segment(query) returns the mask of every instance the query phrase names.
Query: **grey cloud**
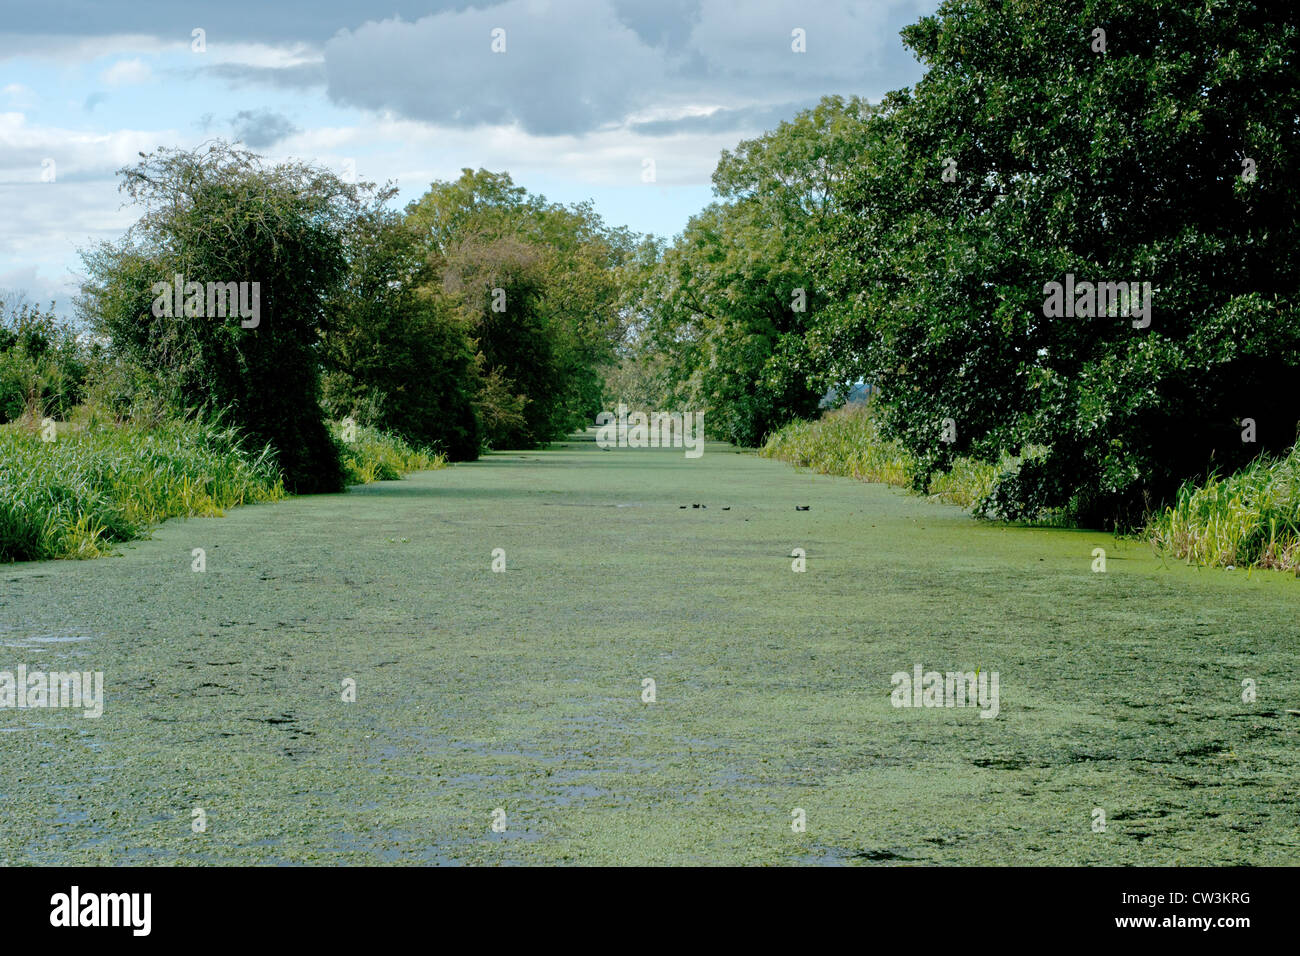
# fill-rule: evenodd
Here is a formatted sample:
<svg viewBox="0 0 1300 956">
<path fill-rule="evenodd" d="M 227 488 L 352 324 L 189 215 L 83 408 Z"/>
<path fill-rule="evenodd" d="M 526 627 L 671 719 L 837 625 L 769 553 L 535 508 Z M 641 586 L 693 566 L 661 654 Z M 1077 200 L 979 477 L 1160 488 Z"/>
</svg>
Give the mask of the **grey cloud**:
<svg viewBox="0 0 1300 956">
<path fill-rule="evenodd" d="M 462 127 L 516 122 L 529 134 L 577 134 L 624 125 L 631 114 L 654 107 L 733 105 L 706 118 L 640 123 L 635 128 L 652 136 L 680 130 L 732 130 L 794 102 L 813 102 L 823 94 L 858 94 L 874 99 L 917 80 L 922 70 L 902 44 L 897 32 L 933 4 L 919 0 L 867 3 L 837 0 L 812 5 L 796 0 L 667 0 L 661 6 L 637 5 L 628 0 L 583 0 L 549 3 L 532 0 L 510 0 L 489 7 L 434 15 L 412 23 L 394 18 L 337 34 L 324 48 L 328 95 L 340 105 L 390 111 L 413 120 Z M 506 30 L 507 53 L 490 52 L 490 33 L 496 26 Z M 807 53 L 791 50 L 791 31 L 806 30 Z"/>
<path fill-rule="evenodd" d="M 264 148 L 269 147 L 299 130 L 282 114 L 263 109 L 254 111 L 240 111 L 230 121 L 236 138 L 248 146 L 256 148 Z"/>
<path fill-rule="evenodd" d="M 133 34 L 189 41 L 192 28 L 205 28 L 209 44 L 296 41 L 322 43 L 338 31 L 372 20 L 378 11 L 373 0 L 281 0 L 271 3 L 261 0 L 202 0 L 178 4 L 175 0 L 137 0 L 124 4 L 78 0 L 45 0 L 39 3 L 6 3 L 3 31 L 9 34 L 43 36 L 101 36 Z M 475 0 L 385 0 L 379 8 L 383 14 L 417 18 L 435 12 L 467 8 Z"/>
<path fill-rule="evenodd" d="M 651 46 L 663 46 L 672 52 L 684 46 L 701 14 L 702 0 L 661 0 L 655 3 L 647 3 L 642 0 L 613 0 L 613 7 L 619 19 L 634 30 L 645 43 Z"/>
<path fill-rule="evenodd" d="M 229 83 L 233 86 L 268 86 L 277 88 L 302 90 L 325 85 L 326 79 L 324 64 L 312 62 L 283 67 L 258 67 L 232 63 L 222 63 L 202 68 L 206 73 Z"/>
<path fill-rule="evenodd" d="M 499 6 L 426 18 L 414 23 L 392 20 L 369 24 L 337 36 L 324 47 L 329 95 L 341 104 L 400 113 L 408 118 L 466 127 L 514 122 L 535 135 L 579 134 L 615 122 L 650 100 L 666 81 L 664 59 L 619 20 L 605 0 L 539 4 L 524 0 L 512 0 Z M 492 53 L 492 30 L 505 29 L 506 52 Z"/>
<path fill-rule="evenodd" d="M 679 134 L 708 134 L 750 130 L 759 131 L 773 128 L 782 122 L 791 119 L 800 111 L 816 105 L 817 99 L 807 99 L 798 101 L 774 105 L 753 106 L 734 109 L 719 109 L 707 115 L 682 117 L 677 119 L 639 122 L 630 124 L 630 130 L 635 133 L 648 136 L 665 136 Z"/>
</svg>

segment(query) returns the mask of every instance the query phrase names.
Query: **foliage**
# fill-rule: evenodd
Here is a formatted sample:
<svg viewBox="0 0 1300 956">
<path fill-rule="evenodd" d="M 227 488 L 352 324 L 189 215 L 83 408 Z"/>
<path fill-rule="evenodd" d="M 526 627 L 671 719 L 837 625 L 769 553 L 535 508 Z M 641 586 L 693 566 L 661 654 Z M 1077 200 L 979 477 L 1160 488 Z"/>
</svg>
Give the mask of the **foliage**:
<svg viewBox="0 0 1300 956">
<path fill-rule="evenodd" d="M 123 170 L 123 189 L 145 212 L 120 243 L 105 243 L 83 255 L 89 276 L 80 305 L 84 316 L 110 341 L 112 352 L 152 375 L 170 409 L 187 415 L 205 406 L 222 412 L 242 429 L 253 447 L 274 446 L 289 489 L 300 492 L 341 490 L 342 476 L 335 446 L 328 437 L 320 404 L 319 340 L 326 302 L 347 276 L 345 232 L 366 207 L 363 191 L 328 172 L 292 162 L 268 167 L 254 154 L 218 141 L 192 151 L 158 150 Z M 239 313 L 222 317 L 205 315 L 213 301 L 186 300 L 180 315 L 154 285 L 168 286 L 178 274 L 184 283 L 259 283 L 260 293 L 254 324 Z"/>
<path fill-rule="evenodd" d="M 621 266 L 634 250 L 635 238 L 625 230 L 608 227 L 587 202 L 569 206 L 550 203 L 514 184 L 508 174 L 466 170 L 456 182 L 434 182 L 427 194 L 407 208 L 406 221 L 423 248 L 428 271 L 426 291 L 450 306 L 474 340 L 483 387 L 480 410 L 485 443 L 493 447 L 526 447 L 557 439 L 591 419 L 600 408 L 602 396 L 601 368 L 611 362 L 624 329 L 619 309 Z"/>
<path fill-rule="evenodd" d="M 20 301 L 8 305 L 0 300 L 0 424 L 16 420 L 25 415 L 35 420 L 47 417 L 62 418 L 84 398 L 92 350 L 80 343 L 75 328 L 56 319 L 52 304 L 48 310 Z"/>
<path fill-rule="evenodd" d="M 331 435 L 339 445 L 347 483 L 353 485 L 396 480 L 411 472 L 438 469 L 446 466 L 446 457 L 410 444 L 398 435 L 370 427 L 354 426 L 351 430 L 341 422 L 330 422 Z"/>
<path fill-rule="evenodd" d="M 1293 449 L 1287 456 L 1275 459 L 1262 456 L 1228 478 L 1212 475 L 1201 485 L 1189 481 L 1180 488 L 1174 503 L 1153 517 L 1145 532 L 1159 550 L 1200 565 L 1283 569 L 1300 575 L 1300 453 Z"/>
<path fill-rule="evenodd" d="M 991 463 L 1038 443 L 1046 453 L 1001 476 L 985 503 L 988 513 L 1019 519 L 1061 507 L 1082 524 L 1133 527 L 1148 509 L 1212 463 L 1232 469 L 1262 448 L 1278 452 L 1294 442 L 1300 395 L 1291 387 L 1300 368 L 1296 262 L 1300 85 L 1299 28 L 1288 5 L 1210 3 L 1187 8 L 1160 2 L 974 2 L 947 2 L 902 34 L 929 69 L 913 90 L 892 94 L 869 124 L 868 144 L 845 183 L 821 255 L 833 296 L 845 304 L 838 322 L 824 334 L 849 342 L 881 398 L 883 433 L 901 441 L 917 459 L 919 485 L 964 454 Z M 1150 325 L 1116 311 L 1073 318 L 1044 317 L 1045 285 L 1070 273 L 1082 281 L 1150 281 L 1153 293 Z M 1239 441 L 1242 418 L 1258 423 L 1260 447 Z M 941 442 L 944 418 L 956 422 L 958 441 Z M 1243 178 L 1245 157 L 1257 164 L 1257 179 Z M 1097 28 L 1106 32 L 1105 52 L 1092 49 Z"/>
<path fill-rule="evenodd" d="M 825 474 L 842 476 L 903 487 L 910 486 L 914 461 L 899 442 L 882 438 L 876 416 L 864 406 L 848 406 L 827 414 L 819 420 L 799 420 L 790 423 L 771 435 L 760 451 L 762 456 L 781 460 Z"/>
<path fill-rule="evenodd" d="M 759 454 L 825 474 L 851 477 L 915 490 L 918 463 L 901 442 L 883 437 L 877 410 L 872 404 L 857 404 L 835 410 L 814 421 L 802 420 L 791 422 L 770 436 Z M 1020 467 L 1020 460 L 1005 458 L 995 465 L 964 457 L 956 459 L 948 472 L 934 475 L 923 489 L 932 499 L 971 509 L 985 498 L 1001 473 Z"/>
<path fill-rule="evenodd" d="M 707 410 L 709 430 L 725 440 L 752 447 L 790 419 L 812 417 L 830 386 L 848 383 L 843 353 L 817 331 L 831 302 L 812 260 L 817 240 L 836 204 L 836 191 L 859 150 L 872 109 L 864 100 L 826 97 L 817 107 L 722 156 L 712 181 L 721 200 L 701 211 L 640 281 L 637 308 L 644 317 L 643 349 L 666 357 L 664 372 L 675 403 Z"/>
<path fill-rule="evenodd" d="M 360 424 L 390 431 L 415 444 L 441 448 L 452 461 L 473 460 L 479 453 L 480 427 L 476 404 L 479 382 L 473 347 L 464 325 L 441 297 L 431 295 L 420 287 L 427 280 L 424 257 L 415 235 L 396 213 L 376 208 L 359 217 L 349 235 L 349 266 L 346 280 L 329 302 L 322 349 L 324 368 L 322 401 L 327 414 L 335 418 L 351 417 Z"/>
</svg>

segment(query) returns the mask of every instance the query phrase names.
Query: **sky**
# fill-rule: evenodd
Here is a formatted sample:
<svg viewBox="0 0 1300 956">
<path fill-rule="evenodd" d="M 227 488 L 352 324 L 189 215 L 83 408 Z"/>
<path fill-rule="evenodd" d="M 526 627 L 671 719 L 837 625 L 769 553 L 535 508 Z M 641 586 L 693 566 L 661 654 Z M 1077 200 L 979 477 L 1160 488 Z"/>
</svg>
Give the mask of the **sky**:
<svg viewBox="0 0 1300 956">
<path fill-rule="evenodd" d="M 898 37 L 899 29 L 936 9 L 938 0 L 475 0 L 368 0 L 224 0 L 218 3 L 171 0 L 0 0 L 0 300 L 18 293 L 67 315 L 81 277 L 80 251 L 119 237 L 138 216 L 120 191 L 118 170 L 158 147 L 191 148 L 216 137 L 239 142 L 273 160 L 296 158 L 361 180 L 397 184 L 399 207 L 421 196 L 431 182 L 456 178 L 464 167 L 508 171 L 518 185 L 564 204 L 590 199 L 608 223 L 672 238 L 713 198 L 710 178 L 720 152 L 777 125 L 829 93 L 875 99 L 918 80 L 923 70 Z"/>
</svg>

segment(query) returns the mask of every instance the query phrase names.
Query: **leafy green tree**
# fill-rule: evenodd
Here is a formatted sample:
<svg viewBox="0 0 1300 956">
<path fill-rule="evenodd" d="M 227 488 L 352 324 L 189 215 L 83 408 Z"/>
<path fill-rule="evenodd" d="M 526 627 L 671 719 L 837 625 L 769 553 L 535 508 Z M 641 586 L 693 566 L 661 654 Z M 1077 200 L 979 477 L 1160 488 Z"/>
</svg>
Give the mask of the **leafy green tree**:
<svg viewBox="0 0 1300 956">
<path fill-rule="evenodd" d="M 465 328 L 442 297 L 430 295 L 425 288 L 427 266 L 419 242 L 399 214 L 379 207 L 358 218 L 348 237 L 349 274 L 338 292 L 329 300 L 323 342 L 323 402 L 334 418 L 353 417 L 358 423 L 393 432 L 418 445 L 436 447 L 454 461 L 473 460 L 479 453 L 480 429 L 475 404 L 480 385 L 472 344 Z"/>
<path fill-rule="evenodd" d="M 848 341 L 878 391 L 888 436 L 899 438 L 923 462 L 919 482 L 963 453 L 994 462 L 1000 453 L 1042 449 L 1000 480 L 984 509 L 1014 519 L 1061 508 L 1083 523 L 1130 526 L 1187 477 L 1210 467 L 1232 468 L 1264 449 L 1280 450 L 1294 442 L 1300 395 L 1293 387 L 1300 362 L 1296 257 L 1300 82 L 1299 28 L 1290 5 L 1277 2 L 1177 4 L 1148 0 L 1120 2 L 950 0 L 902 34 L 929 70 L 914 89 L 889 96 L 869 126 L 867 143 L 840 193 L 822 253 L 832 296 L 849 305 L 821 334 Z M 1062 316 L 1044 314 L 1047 284 L 1071 275 L 1081 282 L 1151 282 L 1150 324 L 1119 307 Z M 1258 443 L 1241 441 L 1244 418 L 1257 420 Z M 944 442 L 944 419 L 956 424 L 956 441 Z"/>
<path fill-rule="evenodd" d="M 667 356 L 667 378 L 678 402 L 706 407 L 710 432 L 741 445 L 755 445 L 792 418 L 813 416 L 831 385 L 847 382 L 855 366 L 830 337 L 817 333 L 826 324 L 822 314 L 833 305 L 816 262 L 819 236 L 835 206 L 837 189 L 859 153 L 872 108 L 863 100 L 827 97 L 816 107 L 723 155 L 712 179 L 720 199 L 694 218 L 642 286 L 641 310 L 648 316 L 643 341 L 649 351 Z"/>
<path fill-rule="evenodd" d="M 0 423 L 16 420 L 25 414 L 37 420 L 47 415 L 64 421 L 72 409 L 85 398 L 88 373 L 94 349 L 79 340 L 77 331 L 71 324 L 59 321 L 51 307 L 47 310 L 20 299 L 9 305 L 0 300 Z"/>
<path fill-rule="evenodd" d="M 563 403 L 565 329 L 559 327 L 546 307 L 546 288 L 541 248 L 509 236 L 483 242 L 466 239 L 453 247 L 445 263 L 444 290 L 474 332 L 481 371 L 497 380 L 503 390 L 523 397 L 519 427 L 507 427 L 507 419 L 489 415 L 488 442 L 494 447 L 527 447 L 562 436 L 569 429 L 569 417 Z"/>
<path fill-rule="evenodd" d="M 607 227 L 589 204 L 558 206 L 515 185 L 507 174 L 466 170 L 457 181 L 433 183 L 427 194 L 407 208 L 406 222 L 425 249 L 430 295 L 443 297 L 461 318 L 476 344 L 478 368 L 484 383 L 479 409 L 486 442 L 493 447 L 526 447 L 560 438 L 592 417 L 601 406 L 602 368 L 611 362 L 621 334 L 619 267 L 635 247 L 634 237 L 625 230 Z"/>
<path fill-rule="evenodd" d="M 337 450 L 326 428 L 320 404 L 320 338 L 326 303 L 347 276 L 345 235 L 367 204 L 362 190 L 323 170 L 295 163 L 266 166 L 256 155 L 219 141 L 192 151 L 158 150 L 123 170 L 125 192 L 144 212 L 120 243 L 106 243 L 82 255 L 89 275 L 79 307 L 91 324 L 111 341 L 113 352 L 151 373 L 172 409 L 189 414 L 204 408 L 227 416 L 255 446 L 272 445 L 285 475 L 286 486 L 296 492 L 337 491 L 344 483 Z M 213 301 L 207 283 L 245 283 L 247 310 L 212 315 L 225 301 Z M 192 299 L 184 285 L 183 309 L 167 308 L 171 295 L 157 291 L 180 275 L 183 283 L 199 283 L 204 293 Z M 253 304 L 253 282 L 260 293 Z"/>
<path fill-rule="evenodd" d="M 661 238 L 647 235 L 636 241 L 615 271 L 619 294 L 616 306 L 622 338 L 615 347 L 613 356 L 600 370 L 602 381 L 601 410 L 611 410 L 620 402 L 632 409 L 669 409 L 675 401 L 669 379 L 669 353 L 647 347 L 649 330 L 659 304 L 649 292 L 649 286 L 654 281 L 666 244 Z"/>
</svg>

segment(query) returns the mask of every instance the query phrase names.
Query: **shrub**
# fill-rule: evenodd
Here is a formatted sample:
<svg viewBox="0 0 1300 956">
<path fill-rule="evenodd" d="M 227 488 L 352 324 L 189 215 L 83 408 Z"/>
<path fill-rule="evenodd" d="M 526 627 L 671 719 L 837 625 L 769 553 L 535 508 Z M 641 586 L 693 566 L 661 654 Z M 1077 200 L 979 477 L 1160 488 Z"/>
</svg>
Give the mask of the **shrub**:
<svg viewBox="0 0 1300 956">
<path fill-rule="evenodd" d="M 436 447 L 454 461 L 472 460 L 479 454 L 480 430 L 474 402 L 478 381 L 474 347 L 465 328 L 442 298 L 428 294 L 414 284 L 424 269 L 424 255 L 416 236 L 395 213 L 376 209 L 359 219 L 352 235 L 348 278 L 330 302 L 323 344 L 323 403 L 327 414 L 337 419 L 349 416 L 361 424 L 392 432 L 419 446 Z"/>
<path fill-rule="evenodd" d="M 848 406 L 825 414 L 820 420 L 792 422 L 773 434 L 761 451 L 761 455 L 789 462 L 799 467 L 807 467 L 824 474 L 846 476 L 924 492 L 934 499 L 983 513 L 988 512 L 990 496 L 1003 480 L 1043 454 L 1041 448 L 1027 449 L 1025 457 L 1002 456 L 997 465 L 966 457 L 955 458 L 949 471 L 932 475 L 922 488 L 917 488 L 918 462 L 899 441 L 883 437 L 876 412 L 871 404 Z M 1057 515 L 1050 512 L 1037 517 L 1056 524 Z"/>
<path fill-rule="evenodd" d="M 105 244 L 83 255 L 89 276 L 81 302 L 82 313 L 111 341 L 112 353 L 148 371 L 171 410 L 185 416 L 205 407 L 218 410 L 242 430 L 253 449 L 272 445 L 290 491 L 337 491 L 343 488 L 342 470 L 320 406 L 320 337 L 327 301 L 343 280 L 347 267 L 345 236 L 364 206 L 360 188 L 346 184 L 330 173 L 293 162 L 267 167 L 253 154 L 220 142 L 192 151 L 160 150 L 124 170 L 124 190 L 146 211 L 119 244 Z M 191 286 L 205 291 L 207 283 L 241 283 L 250 293 L 255 282 L 260 295 L 245 297 L 253 315 L 207 315 L 219 307 L 211 292 L 189 300 Z M 186 285 L 184 307 L 177 315 L 167 287 L 178 274 Z"/>
<path fill-rule="evenodd" d="M 8 305 L 0 300 L 0 423 L 17 420 L 25 414 L 29 417 L 63 417 L 84 398 L 90 350 L 78 341 L 76 331 L 70 324 L 59 321 L 52 312 L 21 302 Z"/>
</svg>

